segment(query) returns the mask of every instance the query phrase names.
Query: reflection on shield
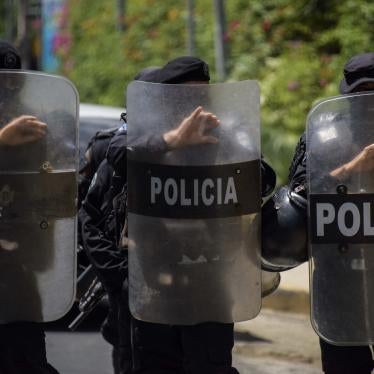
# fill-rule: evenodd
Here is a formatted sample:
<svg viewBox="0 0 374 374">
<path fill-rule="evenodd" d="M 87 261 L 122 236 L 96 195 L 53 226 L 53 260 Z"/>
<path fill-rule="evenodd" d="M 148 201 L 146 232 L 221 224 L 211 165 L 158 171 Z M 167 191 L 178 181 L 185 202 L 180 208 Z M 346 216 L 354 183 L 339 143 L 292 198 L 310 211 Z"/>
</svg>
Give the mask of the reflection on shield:
<svg viewBox="0 0 374 374">
<path fill-rule="evenodd" d="M 261 275 L 259 257 L 260 168 L 259 91 L 256 82 L 246 82 L 211 85 L 169 85 L 135 82 L 129 86 L 127 97 L 128 129 L 128 144 L 131 150 L 128 154 L 129 240 L 129 260 L 130 308 L 133 315 L 140 320 L 170 324 L 193 324 L 207 321 L 230 322 L 252 319 L 258 314 L 261 303 Z M 216 115 L 220 121 L 219 127 L 208 132 L 219 139 L 218 144 L 195 145 L 157 154 L 142 144 L 141 139 L 146 134 L 152 134 L 157 137 L 176 127 L 199 106 Z"/>
<path fill-rule="evenodd" d="M 310 241 L 311 312 L 312 324 L 320 337 L 329 342 L 340 345 L 361 345 L 374 343 L 374 226 L 374 160 L 368 151 L 374 142 L 374 93 L 363 93 L 362 94 L 332 98 L 319 103 L 309 114 L 308 120 L 307 140 L 309 199 Z"/>
<path fill-rule="evenodd" d="M 0 101 L 0 124 L 1 128 L 23 115 L 32 116 L 47 124 L 47 133 L 38 140 L 14 145 L 0 145 L 0 299 L 2 303 L 0 310 L 0 322 L 25 321 L 51 321 L 59 318 L 68 311 L 74 299 L 75 286 L 76 210 L 77 131 L 77 117 L 78 99 L 76 90 L 70 82 L 62 78 L 45 74 L 17 71 L 17 72 L 0 72 L 0 82 L 14 83 L 2 85 Z"/>
</svg>

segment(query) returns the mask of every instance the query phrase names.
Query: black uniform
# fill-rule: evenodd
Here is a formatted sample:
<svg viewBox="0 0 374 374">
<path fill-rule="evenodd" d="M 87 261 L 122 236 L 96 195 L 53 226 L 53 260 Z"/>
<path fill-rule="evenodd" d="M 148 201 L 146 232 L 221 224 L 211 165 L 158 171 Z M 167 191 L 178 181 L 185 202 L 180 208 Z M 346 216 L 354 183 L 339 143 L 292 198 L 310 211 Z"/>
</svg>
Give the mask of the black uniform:
<svg viewBox="0 0 374 374">
<path fill-rule="evenodd" d="M 320 339 L 322 362 L 323 371 L 328 374 L 349 374 L 353 373 L 370 374 L 374 367 L 371 351 L 369 346 L 338 346 L 332 345 Z M 306 178 L 306 136 L 305 132 L 301 137 L 297 146 L 293 160 L 290 167 L 289 182 L 290 189 L 306 197 L 308 188 Z"/>
<path fill-rule="evenodd" d="M 113 345 L 113 365 L 116 373 L 127 373 L 131 363 L 131 355 L 130 340 L 123 337 L 130 337 L 129 331 L 119 331 L 130 327 L 127 318 L 129 318 L 126 288 L 124 281 L 127 271 L 127 252 L 119 250 L 118 243 L 118 233 L 115 214 L 117 210 L 113 207 L 113 202 L 118 200 L 118 196 L 123 188 L 125 183 L 124 175 L 119 174 L 120 167 L 116 173 L 111 163 L 105 158 L 99 166 L 80 210 L 79 216 L 82 228 L 82 238 L 85 250 L 99 278 L 108 294 L 109 302 L 109 312 L 107 318 L 102 327 L 102 332 L 105 339 Z M 110 155 L 115 158 L 117 154 L 113 151 L 114 143 L 123 142 L 122 152 L 126 152 L 126 132 L 119 130 L 112 145 Z M 126 298 L 122 303 L 121 298 Z M 125 323 L 119 323 L 124 319 Z"/>
<path fill-rule="evenodd" d="M 19 374 L 23 373 L 34 374 L 59 374 L 46 360 L 45 336 L 42 324 L 29 322 L 18 322 L 16 323 L 11 323 L 0 326 L 0 374 Z"/>
</svg>

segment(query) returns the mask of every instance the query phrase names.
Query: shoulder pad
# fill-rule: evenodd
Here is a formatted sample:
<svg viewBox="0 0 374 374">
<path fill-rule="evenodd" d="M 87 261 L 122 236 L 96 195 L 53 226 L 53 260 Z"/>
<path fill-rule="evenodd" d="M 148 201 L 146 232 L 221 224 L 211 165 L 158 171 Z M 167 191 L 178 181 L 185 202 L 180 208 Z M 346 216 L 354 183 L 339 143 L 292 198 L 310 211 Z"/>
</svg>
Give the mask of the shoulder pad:
<svg viewBox="0 0 374 374">
<path fill-rule="evenodd" d="M 118 127 L 114 128 L 99 131 L 94 135 L 93 139 L 97 140 L 98 139 L 109 138 L 113 137 L 118 130 Z"/>
<path fill-rule="evenodd" d="M 96 134 L 92 136 L 89 141 L 86 148 L 86 151 L 92 147 L 96 142 L 97 141 L 108 139 L 111 139 L 115 134 L 118 130 L 117 126 L 116 128 L 113 128 L 105 130 L 101 130 L 95 133 Z"/>
</svg>

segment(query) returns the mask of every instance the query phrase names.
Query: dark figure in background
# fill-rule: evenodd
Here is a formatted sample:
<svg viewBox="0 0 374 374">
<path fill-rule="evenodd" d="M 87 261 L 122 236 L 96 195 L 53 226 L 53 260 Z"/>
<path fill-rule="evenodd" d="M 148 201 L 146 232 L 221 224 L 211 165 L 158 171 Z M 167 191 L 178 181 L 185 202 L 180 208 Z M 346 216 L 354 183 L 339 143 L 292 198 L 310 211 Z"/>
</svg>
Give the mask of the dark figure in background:
<svg viewBox="0 0 374 374">
<path fill-rule="evenodd" d="M 296 264 L 307 260 L 307 232 L 306 201 L 308 194 L 308 189 L 306 163 L 306 134 L 304 133 L 301 137 L 295 151 L 294 157 L 290 167 L 289 184 L 281 189 L 263 208 L 263 254 L 278 255 L 288 251 L 295 260 Z M 323 371 L 327 374 L 349 374 L 353 373 L 364 374 L 370 374 L 374 368 L 374 364 L 371 350 L 369 346 L 338 346 L 330 344 L 320 338 L 320 342 Z M 354 56 L 344 67 L 344 77 L 340 85 L 340 94 L 347 94 L 368 91 L 374 91 L 374 52 Z M 356 172 L 374 170 L 374 158 L 370 151 L 374 146 L 369 144 L 355 158 L 332 170 L 329 177 L 344 181 Z M 274 210 L 274 204 L 282 207 Z M 288 250 L 293 247 L 293 254 Z M 274 217 L 278 221 L 275 225 Z M 280 221 L 283 227 L 278 226 Z M 279 213 L 274 213 L 277 209 Z"/>
<path fill-rule="evenodd" d="M 45 345 L 45 336 L 42 324 L 30 322 L 15 322 L 0 325 L 0 372 L 3 374 L 18 374 L 22 373 L 39 374 L 58 373 L 55 369 L 47 363 Z M 47 125 L 39 120 L 35 117 L 26 115 L 22 115 L 5 125 L 0 131 L 0 148 L 21 146 L 25 144 L 30 144 L 39 140 L 45 136 Z M 21 60 L 19 55 L 12 45 L 6 42 L 0 40 L 0 69 L 21 69 Z M 0 244 L 0 251 L 11 251 L 12 242 L 2 240 Z M 7 307 L 3 302 L 2 307 Z"/>
<path fill-rule="evenodd" d="M 126 353 L 132 351 L 130 366 L 121 365 L 121 373 L 183 373 L 237 373 L 236 369 L 232 368 L 231 351 L 234 343 L 233 334 L 233 324 L 205 323 L 194 326 L 175 326 L 156 324 L 139 321 L 130 316 L 128 305 L 127 282 L 126 203 L 126 132 L 117 132 L 108 149 L 107 162 L 115 169 L 114 176 L 119 178 L 110 186 L 121 193 L 113 200 L 113 214 L 107 222 L 114 217 L 114 238 L 108 235 L 107 224 L 100 228 L 94 220 L 100 217 L 101 205 L 97 206 L 97 197 L 108 191 L 102 185 L 99 167 L 96 182 L 92 185 L 81 210 L 84 240 L 91 249 L 90 256 L 105 276 L 110 289 L 117 297 L 119 304 L 119 337 L 121 350 Z M 146 134 L 138 139 L 137 150 L 161 155 L 170 150 L 194 144 L 214 143 L 218 140 L 211 136 L 192 131 L 195 121 L 210 121 L 214 129 L 218 124 L 218 119 L 213 115 L 200 109 L 194 114 L 187 118 L 176 128 L 160 137 Z M 138 80 L 160 83 L 208 83 L 209 79 L 207 64 L 197 58 L 183 57 L 172 61 L 162 68 L 147 73 Z M 263 190 L 269 192 L 275 185 L 275 174 L 264 162 L 262 166 L 263 178 Z"/>
<path fill-rule="evenodd" d="M 117 128 L 99 131 L 89 140 L 84 154 L 80 158 L 78 185 L 78 212 L 87 194 L 90 185 L 101 163 L 106 157 L 107 148 L 112 138 L 118 130 L 118 126 Z M 90 264 L 83 246 L 83 242 L 81 233 L 81 220 L 78 218 L 78 278 L 81 272 L 85 271 Z M 78 290 L 77 297 L 81 296 L 80 284 L 78 281 Z M 91 271 L 87 276 L 92 281 Z M 83 282 L 86 286 L 87 282 L 85 278 Z"/>
<path fill-rule="evenodd" d="M 115 248 L 116 242 L 110 228 L 113 222 L 111 214 L 113 210 L 112 206 L 113 196 L 111 187 L 114 171 L 111 165 L 109 165 L 105 157 L 109 143 L 112 137 L 100 140 L 94 147 L 88 146 L 89 154 L 86 165 L 81 169 L 81 173 L 84 174 L 83 184 L 93 185 L 85 192 L 85 185 L 81 186 L 80 194 L 82 207 L 79 212 L 79 224 L 81 228 L 79 234 L 84 251 L 83 253 L 87 255 L 89 263 L 93 266 L 94 273 L 103 285 L 108 295 L 109 303 L 109 310 L 106 318 L 102 325 L 101 330 L 104 339 L 113 346 L 113 364 L 115 373 L 120 373 L 118 363 L 119 358 L 118 349 L 118 302 L 117 300 L 121 293 L 117 288 L 121 288 L 122 280 L 113 281 L 116 287 L 111 287 L 111 279 L 116 276 L 111 274 L 110 267 L 106 268 L 107 263 L 102 264 L 101 260 L 101 256 L 91 256 L 99 246 L 113 245 L 117 256 L 121 262 L 119 250 Z M 97 239 L 95 235 L 98 231 L 103 232 L 102 237 L 102 242 L 96 243 L 92 248 L 91 235 Z M 95 210 L 91 209 L 85 210 L 86 204 L 93 204 L 89 206 L 95 206 Z M 86 229 L 86 224 L 88 220 L 90 223 L 90 231 Z M 107 241 L 108 237 L 112 241 Z"/>
<path fill-rule="evenodd" d="M 126 128 L 127 124 L 124 122 L 118 130 L 110 136 L 103 137 L 104 133 L 95 141 L 88 145 L 85 157 L 85 161 L 81 168 L 80 173 L 82 178 L 79 189 L 82 206 L 79 212 L 79 220 L 81 227 L 79 234 L 85 251 L 94 269 L 95 273 L 107 292 L 109 301 L 109 312 L 101 328 L 102 335 L 106 341 L 113 345 L 113 364 L 115 373 L 129 373 L 131 368 L 131 352 L 129 315 L 127 299 L 127 289 L 124 280 L 127 273 L 127 252 L 121 248 L 119 228 L 117 222 L 122 221 L 118 217 L 124 207 L 121 207 L 126 179 Z M 149 67 L 138 73 L 135 79 L 140 80 L 143 75 L 157 68 Z M 126 301 L 121 301 L 124 296 Z M 125 121 L 125 117 L 121 119 Z"/>
</svg>

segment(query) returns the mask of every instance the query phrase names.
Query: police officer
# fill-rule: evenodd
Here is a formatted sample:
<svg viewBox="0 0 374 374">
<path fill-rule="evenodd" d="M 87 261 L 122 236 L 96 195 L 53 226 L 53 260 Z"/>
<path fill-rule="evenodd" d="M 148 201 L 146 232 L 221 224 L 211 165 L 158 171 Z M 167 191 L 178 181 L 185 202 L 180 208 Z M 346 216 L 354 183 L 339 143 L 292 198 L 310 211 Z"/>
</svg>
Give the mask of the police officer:
<svg viewBox="0 0 374 374">
<path fill-rule="evenodd" d="M 117 131 L 109 136 L 102 137 L 88 145 L 81 171 L 82 176 L 81 195 L 82 206 L 79 212 L 79 217 L 81 225 L 81 231 L 82 243 L 90 262 L 94 268 L 108 295 L 109 303 L 109 311 L 101 329 L 104 339 L 113 345 L 113 364 L 115 373 L 129 373 L 131 369 L 131 352 L 129 318 L 126 287 L 123 283 L 127 273 L 127 252 L 121 249 L 119 228 L 117 222 L 121 221 L 118 216 L 123 208 L 122 204 L 125 200 L 123 195 L 126 179 L 126 126 L 125 115 L 122 116 L 123 123 Z M 150 67 L 143 70 L 136 75 L 135 79 L 139 80 L 158 67 Z M 88 194 L 85 187 L 91 183 Z M 122 302 L 122 298 L 127 299 Z"/>
<path fill-rule="evenodd" d="M 130 317 L 127 296 L 127 285 L 123 283 L 127 276 L 127 251 L 119 248 L 127 245 L 120 242 L 119 238 L 124 225 L 119 225 L 125 218 L 123 212 L 126 201 L 125 193 L 126 181 L 126 124 L 124 124 L 112 140 L 108 149 L 107 158 L 100 165 L 79 214 L 82 225 L 82 235 L 85 249 L 108 293 L 110 303 L 109 322 L 103 332 L 107 340 L 115 346 L 113 361 L 116 372 L 121 373 L 128 373 L 131 369 Z M 144 147 L 144 150 L 150 150 L 156 154 L 165 152 L 169 143 L 171 148 L 179 146 L 178 140 L 174 133 L 169 133 L 165 135 L 166 140 L 147 134 L 138 141 L 137 148 Z M 147 68 L 134 78 L 138 80 L 149 80 L 156 81 L 155 75 L 157 68 Z M 119 323 L 115 331 L 115 319 Z"/>
<path fill-rule="evenodd" d="M 286 270 L 299 264 L 307 259 L 307 232 L 306 203 L 308 188 L 306 170 L 306 136 L 304 132 L 299 141 L 290 168 L 288 185 L 281 188 L 263 207 L 263 248 L 264 266 L 270 269 Z M 323 372 L 330 374 L 344 374 L 353 373 L 368 374 L 372 372 L 374 365 L 370 346 L 337 346 L 320 339 Z M 355 56 L 349 60 L 344 68 L 344 76 L 340 84 L 340 94 L 348 94 L 367 91 L 374 91 L 374 53 L 366 53 Z M 373 158 L 371 154 L 372 146 L 367 146 L 353 159 L 337 167 L 330 172 L 330 177 L 339 180 L 345 180 L 357 171 L 373 170 Z"/>
<path fill-rule="evenodd" d="M 232 367 L 232 348 L 234 343 L 232 323 L 224 323 L 210 322 L 189 326 L 169 325 L 145 322 L 132 318 L 131 322 L 133 351 L 133 373 L 237 373 L 236 369 Z M 196 144 L 211 143 L 215 144 L 219 140 L 209 131 L 201 133 L 198 131 L 194 132 L 195 125 L 201 114 L 201 120 L 210 122 L 208 128 L 213 129 L 219 126 L 219 121 L 213 114 L 205 112 L 202 108 L 197 108 L 193 113 L 174 129 L 164 134 L 153 149 L 145 147 L 144 152 L 152 152 L 156 149 L 160 153 Z M 208 66 L 204 61 L 191 57 L 181 57 L 167 63 L 164 67 L 152 74 L 151 82 L 179 84 L 197 83 L 206 84 L 210 81 Z M 273 188 L 275 183 L 275 176 L 271 168 L 263 162 L 262 166 L 263 196 Z M 138 144 L 132 143 L 132 147 L 139 153 L 143 145 L 150 145 L 141 139 Z M 180 248 L 175 248 L 176 252 Z"/>
<path fill-rule="evenodd" d="M 0 372 L 6 374 L 15 374 L 24 373 L 37 374 L 58 373 L 47 361 L 45 346 L 45 337 L 42 324 L 30 322 L 15 322 L 0 325 Z M 24 115 L 17 118 L 5 125 L 0 131 L 0 147 L 21 145 L 34 142 L 45 136 L 47 125 L 33 116 Z M 21 59 L 17 51 L 12 45 L 5 41 L 0 41 L 0 69 L 21 69 Z M 9 242 L 2 240 L 0 244 L 0 251 L 5 250 L 9 250 Z M 2 303 L 2 308 L 8 307 Z"/>
<path fill-rule="evenodd" d="M 215 372 L 230 373 L 236 372 L 231 363 L 231 350 L 233 346 L 233 324 L 207 323 L 194 326 L 176 326 L 144 322 L 131 317 L 131 323 L 133 354 L 133 373 L 211 373 Z M 162 154 L 171 149 L 175 149 L 198 143 L 214 143 L 218 140 L 209 134 L 202 135 L 193 130 L 197 122 L 209 119 L 214 127 L 218 126 L 218 119 L 211 114 L 203 112 L 202 108 L 198 108 L 192 114 L 173 130 L 166 133 L 160 138 L 153 139 L 152 150 L 149 146 L 149 142 L 139 139 L 137 144 L 131 143 L 138 153 L 145 144 L 144 152 L 153 152 Z M 158 71 L 152 72 L 151 82 L 179 84 L 188 83 L 208 83 L 210 79 L 207 64 L 199 59 L 191 57 L 182 57 L 171 61 Z"/>
<path fill-rule="evenodd" d="M 113 248 L 114 256 L 116 265 L 118 259 L 122 264 L 121 254 L 116 246 L 116 241 L 114 240 L 112 206 L 113 197 L 111 187 L 114 169 L 108 163 L 104 155 L 104 157 L 93 176 L 93 180 L 79 212 L 79 219 L 81 226 L 81 231 L 82 245 L 95 272 L 107 292 L 109 299 L 109 309 L 107 317 L 103 324 L 101 329 L 104 339 L 113 345 L 113 365 L 116 373 L 119 373 L 118 364 L 118 299 L 121 295 L 122 277 L 117 279 L 116 274 L 108 254 L 112 253 L 107 247 Z M 95 149 L 92 149 L 91 156 L 97 159 L 99 155 L 96 155 Z M 100 144 L 100 149 L 104 149 L 103 144 Z M 104 154 L 106 154 L 106 148 Z"/>
<path fill-rule="evenodd" d="M 151 324 L 132 319 L 132 338 L 134 357 L 134 372 L 144 371 L 155 373 L 159 370 L 167 370 L 174 373 L 183 370 L 183 364 L 188 372 L 213 372 L 218 369 L 224 372 L 237 372 L 231 366 L 231 351 L 233 344 L 233 324 L 225 324 L 211 323 L 188 327 Z M 108 190 L 100 177 L 99 168 L 96 179 L 91 188 L 81 210 L 84 234 L 87 245 L 92 248 L 90 255 L 103 272 L 107 273 L 106 280 L 113 294 L 120 295 L 122 280 L 126 276 L 127 258 L 122 255 L 127 252 L 118 250 L 121 246 L 126 247 L 126 237 L 122 234 L 121 243 L 115 243 L 118 238 L 118 231 L 126 235 L 126 224 L 121 221 L 115 236 L 110 239 L 106 229 L 97 225 L 92 218 L 99 218 L 101 209 L 98 197 Z M 156 156 L 169 150 L 199 143 L 214 143 L 218 140 L 211 135 L 189 130 L 200 121 L 211 121 L 214 126 L 218 125 L 216 117 L 198 108 L 183 121 L 180 126 L 160 137 L 146 134 L 137 139 L 137 144 L 132 143 L 138 151 L 151 152 Z M 193 82 L 206 83 L 210 80 L 207 65 L 201 60 L 190 57 L 182 57 L 172 61 L 163 68 L 146 73 L 141 80 L 162 83 L 180 83 Z M 126 133 L 120 130 L 112 141 L 108 150 L 107 161 L 115 170 L 114 175 L 120 179 L 126 169 Z M 130 343 L 128 302 L 126 291 L 120 302 L 120 349 L 127 350 Z M 275 185 L 275 175 L 267 165 L 263 163 L 263 189 L 267 194 Z M 126 184 L 123 194 L 114 200 L 126 204 Z M 120 221 L 124 220 L 124 208 L 115 209 Z"/>
</svg>

